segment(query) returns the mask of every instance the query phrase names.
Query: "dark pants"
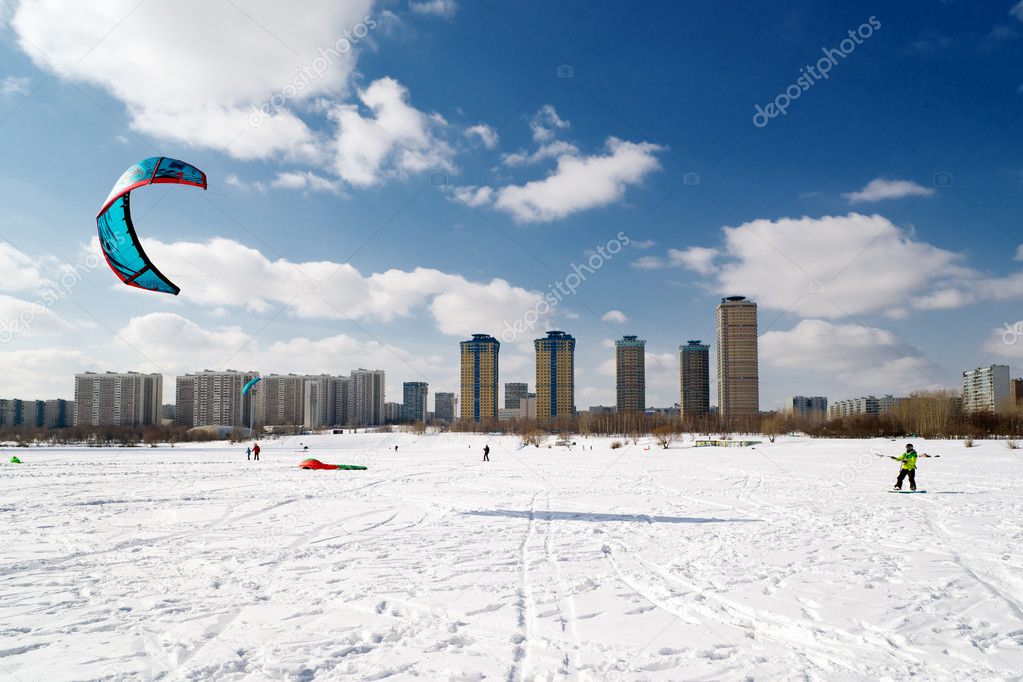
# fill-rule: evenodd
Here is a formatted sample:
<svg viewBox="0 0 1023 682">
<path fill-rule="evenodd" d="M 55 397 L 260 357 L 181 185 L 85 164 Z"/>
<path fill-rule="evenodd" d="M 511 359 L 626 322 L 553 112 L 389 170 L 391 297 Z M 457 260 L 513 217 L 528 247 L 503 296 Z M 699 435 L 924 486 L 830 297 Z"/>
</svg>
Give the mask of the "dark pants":
<svg viewBox="0 0 1023 682">
<path fill-rule="evenodd" d="M 895 486 L 895 488 L 901 490 L 903 481 L 908 476 L 911 490 L 916 490 L 915 473 L 915 469 L 913 470 L 902 469 L 899 473 Z"/>
<path fill-rule="evenodd" d="M 484 452 L 483 462 L 484 461 L 490 461 L 489 458 L 489 454 L 488 452 Z"/>
<path fill-rule="evenodd" d="M 259 459 L 259 453 L 253 453 L 253 459 L 254 461 L 258 461 Z"/>
</svg>

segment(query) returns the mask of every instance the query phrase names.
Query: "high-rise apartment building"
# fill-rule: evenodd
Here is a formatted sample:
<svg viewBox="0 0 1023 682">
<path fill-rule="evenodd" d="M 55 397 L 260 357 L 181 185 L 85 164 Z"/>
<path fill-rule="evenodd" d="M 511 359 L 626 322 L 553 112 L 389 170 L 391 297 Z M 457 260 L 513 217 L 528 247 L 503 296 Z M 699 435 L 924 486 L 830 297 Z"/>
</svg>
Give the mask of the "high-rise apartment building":
<svg viewBox="0 0 1023 682">
<path fill-rule="evenodd" d="M 827 419 L 833 419 L 863 414 L 870 414 L 875 415 L 888 413 L 903 399 L 888 395 L 880 397 L 868 396 L 836 401 L 827 406 Z"/>
<path fill-rule="evenodd" d="M 521 399 L 527 396 L 528 392 L 528 384 L 524 382 L 511 382 L 505 384 L 505 409 L 519 409 L 519 404 Z"/>
<path fill-rule="evenodd" d="M 645 391 L 645 341 L 633 335 L 626 335 L 615 341 L 616 365 L 616 383 L 617 409 L 618 413 L 629 412 L 643 412 L 646 406 Z"/>
<path fill-rule="evenodd" d="M 63 399 L 39 400 L 0 399 L 0 426 L 6 427 L 37 428 L 65 428 L 74 425 L 75 402 Z"/>
<path fill-rule="evenodd" d="M 178 423 L 190 426 L 208 426 L 249 427 L 252 411 L 261 389 L 259 385 L 244 398 L 241 394 L 244 385 L 260 374 L 254 371 L 238 371 L 229 369 L 224 371 L 205 370 L 201 372 L 179 376 L 176 381 L 176 419 Z"/>
<path fill-rule="evenodd" d="M 686 344 L 679 347 L 680 357 L 680 414 L 683 419 L 697 419 L 710 413 L 710 407 L 709 347 L 700 340 L 689 340 Z"/>
<path fill-rule="evenodd" d="M 434 412 L 436 420 L 450 423 L 454 421 L 455 413 L 455 394 L 452 392 L 439 392 L 435 394 L 435 408 Z"/>
<path fill-rule="evenodd" d="M 86 372 L 75 376 L 75 425 L 106 426 L 140 426 L 160 424 L 163 387 L 163 374 L 119 373 L 110 372 L 102 373 Z"/>
<path fill-rule="evenodd" d="M 397 424 L 401 422 L 402 418 L 402 404 L 395 402 L 385 402 L 383 416 L 384 414 L 383 423 L 386 424 Z"/>
<path fill-rule="evenodd" d="M 718 404 L 721 416 L 725 418 L 753 415 L 759 412 L 758 338 L 757 333 L 757 305 L 743 296 L 724 297 L 717 308 L 717 354 Z"/>
<path fill-rule="evenodd" d="M 1010 381 L 1009 399 L 1012 410 L 1017 411 L 1023 411 L 1023 378 L 1018 378 Z"/>
<path fill-rule="evenodd" d="M 293 374 L 283 375 L 271 374 L 263 377 L 260 383 L 256 386 L 255 395 L 256 408 L 255 421 L 256 425 L 281 426 L 294 426 L 303 425 L 305 420 L 305 408 L 306 382 L 315 377 Z"/>
<path fill-rule="evenodd" d="M 498 413 L 498 390 L 500 342 L 489 334 L 473 334 L 471 340 L 460 342 L 461 394 L 461 419 L 475 422 L 496 420 Z"/>
<path fill-rule="evenodd" d="M 968 414 L 982 412 L 1002 412 L 1011 408 L 1009 369 L 1008 365 L 994 365 L 963 372 L 963 411 Z"/>
<path fill-rule="evenodd" d="M 403 382 L 403 399 L 401 420 L 406 423 L 421 422 L 427 422 L 428 382 Z"/>
<path fill-rule="evenodd" d="M 346 424 L 347 402 L 347 386 L 349 379 L 345 377 L 323 374 L 304 376 L 303 425 L 309 428 L 323 428 Z"/>
<path fill-rule="evenodd" d="M 570 335 L 561 331 L 548 331 L 546 338 L 535 339 L 536 368 L 537 419 L 542 422 L 554 420 L 560 417 L 571 417 L 575 411 L 574 394 L 574 355 L 576 340 Z"/>
<path fill-rule="evenodd" d="M 360 368 L 351 372 L 348 384 L 348 424 L 352 426 L 376 426 L 384 423 L 385 415 L 384 409 L 385 397 L 385 372 L 381 370 L 369 370 Z"/>
<path fill-rule="evenodd" d="M 814 396 L 810 397 L 802 396 L 794 396 L 787 399 L 783 409 L 784 414 L 800 418 L 818 421 L 824 421 L 828 415 L 828 401 L 826 397 L 820 396 Z"/>
</svg>

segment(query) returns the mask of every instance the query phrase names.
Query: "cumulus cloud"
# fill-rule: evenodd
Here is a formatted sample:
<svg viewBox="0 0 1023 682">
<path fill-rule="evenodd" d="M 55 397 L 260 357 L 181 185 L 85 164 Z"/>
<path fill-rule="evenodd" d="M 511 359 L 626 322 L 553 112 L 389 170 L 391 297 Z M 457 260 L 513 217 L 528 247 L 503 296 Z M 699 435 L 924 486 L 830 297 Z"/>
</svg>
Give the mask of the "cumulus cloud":
<svg viewBox="0 0 1023 682">
<path fill-rule="evenodd" d="M 1023 244 L 1021 244 L 1017 249 L 1015 255 L 1015 260 L 1019 261 L 1023 261 Z"/>
<path fill-rule="evenodd" d="M 470 141 L 478 144 L 489 150 L 495 149 L 499 140 L 498 132 L 490 126 L 485 124 L 478 124 L 466 128 L 463 135 Z"/>
<path fill-rule="evenodd" d="M 508 185 L 496 191 L 494 209 L 508 213 L 518 222 L 548 222 L 564 218 L 578 212 L 608 205 L 622 199 L 628 187 L 638 185 L 652 172 L 661 167 L 655 153 L 664 150 L 661 146 L 647 142 L 635 143 L 612 137 L 606 141 L 606 154 L 589 156 L 564 155 L 558 158 L 556 169 L 544 179 L 530 182 L 523 185 Z"/>
<path fill-rule="evenodd" d="M 923 310 L 935 310 L 959 308 L 974 303 L 977 299 L 975 295 L 971 293 L 952 288 L 939 290 L 912 300 L 912 305 L 916 308 Z"/>
<path fill-rule="evenodd" d="M 25 95 L 29 95 L 29 79 L 24 77 L 6 76 L 0 80 L 0 96 Z"/>
<path fill-rule="evenodd" d="M 56 259 L 49 257 L 36 257 L 30 256 L 8 243 L 0 242 L 0 291 L 17 291 L 38 290 L 50 283 L 50 279 Z"/>
<path fill-rule="evenodd" d="M 463 335 L 481 331 L 501 329 L 504 320 L 518 318 L 539 299 L 540 293 L 513 286 L 500 278 L 483 283 L 470 281 L 461 276 L 424 267 L 409 271 L 394 269 L 365 276 L 350 264 L 327 261 L 296 262 L 281 258 L 271 260 L 258 250 L 229 239 L 218 238 L 205 242 L 184 242 L 168 243 L 146 239 L 144 246 L 152 258 L 172 280 L 184 283 L 180 299 L 210 307 L 236 307 L 264 313 L 281 308 L 300 318 L 319 319 L 356 319 L 369 318 L 386 322 L 422 310 L 430 311 L 442 333 Z"/>
<path fill-rule="evenodd" d="M 930 196 L 934 194 L 934 190 L 923 186 L 913 181 L 905 180 L 893 180 L 882 178 L 877 178 L 868 183 L 865 187 L 858 191 L 842 194 L 851 204 L 868 203 L 911 196 Z"/>
<path fill-rule="evenodd" d="M 473 186 L 463 186 L 454 188 L 452 194 L 455 201 L 470 207 L 476 208 L 488 205 L 493 201 L 493 188 L 486 186 L 479 187 Z"/>
<path fill-rule="evenodd" d="M 36 399 L 71 398 L 73 394 L 73 382 L 72 378 L 75 373 L 98 368 L 94 360 L 86 353 L 78 350 L 68 350 L 56 348 L 37 348 L 29 350 L 10 350 L 0 351 L 0 373 L 4 378 L 3 386 L 4 398 Z"/>
<path fill-rule="evenodd" d="M 847 315 L 880 312 L 909 304 L 912 299 L 925 296 L 949 281 L 970 281 L 977 274 L 960 264 L 961 255 L 916 240 L 882 216 L 851 213 L 844 216 L 771 220 L 759 219 L 734 227 L 723 228 L 724 239 L 715 273 L 719 291 L 747 293 L 755 296 L 762 306 L 810 317 L 838 318 Z"/>
<path fill-rule="evenodd" d="M 364 23 L 372 7 L 372 0 L 356 0 L 340 3 L 329 0 L 315 0 L 298 13 L 286 3 L 256 0 L 244 4 L 197 1 L 138 3 L 133 0 L 113 0 L 100 4 L 41 0 L 19 3 L 11 22 L 20 47 L 42 68 L 72 80 L 102 87 L 125 104 L 133 128 L 150 135 L 220 149 L 238 158 L 251 159 L 282 155 L 305 157 L 316 155 L 316 137 L 291 109 L 283 108 L 257 126 L 250 125 L 250 115 L 273 95 L 289 87 L 290 99 L 297 107 L 317 96 L 331 96 L 343 91 L 354 68 L 356 49 L 337 50 L 338 41 Z M 318 65 L 313 77 L 295 75 Z M 320 50 L 334 50 L 327 62 Z"/>
<path fill-rule="evenodd" d="M 331 115 L 339 125 L 335 145 L 334 169 L 338 176 L 358 187 L 366 187 L 378 184 L 388 177 L 428 171 L 453 171 L 451 160 L 455 150 L 436 133 L 448 124 L 439 114 L 427 114 L 411 106 L 407 89 L 392 78 L 380 78 L 359 93 L 359 98 L 369 112 L 366 116 L 353 104 L 336 106 Z"/>
<path fill-rule="evenodd" d="M 669 249 L 668 254 L 669 259 L 672 265 L 681 266 L 690 269 L 702 274 L 708 274 L 714 270 L 714 260 L 719 254 L 718 249 L 695 246 L 684 250 L 673 249 Z"/>
<path fill-rule="evenodd" d="M 1013 16 L 1019 21 L 1023 22 L 1023 0 L 1021 0 L 1011 8 L 1010 13 Z"/>
<path fill-rule="evenodd" d="M 338 195 L 343 194 L 339 183 L 307 171 L 288 171 L 278 173 L 275 179 L 270 183 L 271 187 L 314 192 L 328 193 Z"/>
<path fill-rule="evenodd" d="M 563 155 L 576 155 L 580 152 L 575 145 L 561 140 L 555 140 L 542 145 L 536 150 L 532 152 L 522 150 L 502 156 L 502 163 L 508 166 L 515 166 L 532 165 L 548 159 L 557 158 Z"/>
<path fill-rule="evenodd" d="M 641 269 L 653 270 L 662 268 L 666 266 L 666 262 L 661 258 L 654 256 L 645 256 L 636 260 L 631 263 L 632 266 Z"/>
<path fill-rule="evenodd" d="M 569 129 L 570 125 L 569 121 L 562 119 L 557 112 L 554 106 L 548 104 L 543 106 L 535 113 L 531 119 L 530 124 L 533 140 L 538 143 L 545 143 L 555 138 L 559 133 Z"/>
<path fill-rule="evenodd" d="M 601 319 L 606 322 L 622 324 L 626 323 L 628 320 L 627 316 L 620 310 L 610 310 L 603 315 Z"/>
<path fill-rule="evenodd" d="M 936 366 L 920 351 L 885 329 L 853 324 L 835 324 L 821 319 L 804 319 L 789 331 L 769 331 L 758 339 L 761 362 L 770 367 L 805 371 L 804 380 L 824 381 L 853 390 L 895 392 L 903 393 L 913 390 L 931 387 L 936 383 L 931 377 L 937 374 Z"/>
<path fill-rule="evenodd" d="M 458 9 L 455 0 L 410 0 L 409 5 L 411 11 L 416 14 L 427 16 L 436 16 L 449 19 L 453 17 Z"/>
<path fill-rule="evenodd" d="M 651 248 L 655 245 L 655 241 L 647 239 L 649 240 L 633 240 L 630 245 L 634 248 L 640 250 L 645 250 Z"/>
</svg>

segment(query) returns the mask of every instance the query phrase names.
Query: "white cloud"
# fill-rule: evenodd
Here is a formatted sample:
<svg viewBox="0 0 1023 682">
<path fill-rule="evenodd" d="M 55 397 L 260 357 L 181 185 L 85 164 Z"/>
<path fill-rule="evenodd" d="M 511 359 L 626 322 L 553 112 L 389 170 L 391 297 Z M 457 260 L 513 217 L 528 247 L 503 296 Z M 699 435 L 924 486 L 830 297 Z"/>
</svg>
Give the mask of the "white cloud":
<svg viewBox="0 0 1023 682">
<path fill-rule="evenodd" d="M 253 112 L 276 93 L 284 93 L 297 108 L 315 96 L 331 96 L 344 91 L 355 63 L 355 49 L 336 50 L 337 42 L 362 23 L 371 11 L 373 0 L 313 0 L 297 13 L 288 3 L 254 0 L 243 5 L 195 0 L 169 3 L 114 0 L 100 4 L 43 0 L 20 3 L 11 22 L 21 48 L 42 68 L 72 80 L 100 86 L 125 103 L 133 128 L 158 137 L 219 149 L 243 159 L 289 156 L 301 159 L 316 155 L 315 134 L 288 108 L 255 127 L 249 122 Z M 187 46 L 168 43 L 167 36 L 188 36 Z M 324 59 L 321 50 L 330 51 L 331 60 Z"/>
<path fill-rule="evenodd" d="M 934 194 L 934 190 L 923 186 L 915 182 L 906 180 L 891 180 L 883 178 L 876 178 L 859 191 L 842 194 L 851 204 L 875 202 L 884 200 L 901 198 L 909 196 L 930 196 Z"/>
<path fill-rule="evenodd" d="M 809 383 L 826 381 L 835 386 L 841 386 L 853 394 L 857 391 L 902 393 L 936 385 L 932 377 L 937 372 L 934 364 L 917 349 L 906 343 L 887 330 L 855 324 L 834 324 L 820 319 L 804 319 L 789 331 L 770 331 L 760 336 L 759 347 L 761 362 L 771 367 L 804 371 L 803 380 Z M 832 398 L 853 397 L 844 395 Z"/>
<path fill-rule="evenodd" d="M 626 323 L 628 320 L 627 316 L 620 310 L 610 310 L 603 315 L 601 319 L 606 322 L 622 324 Z"/>
<path fill-rule="evenodd" d="M 633 240 L 630 245 L 634 248 L 640 250 L 645 250 L 653 247 L 656 243 L 652 240 Z"/>
<path fill-rule="evenodd" d="M 0 291 L 19 291 L 38 290 L 50 283 L 54 265 L 58 261 L 51 257 L 31 257 L 8 243 L 0 242 Z"/>
<path fill-rule="evenodd" d="M 453 189 L 453 199 L 457 202 L 470 207 L 476 208 L 488 205 L 492 202 L 494 192 L 492 188 L 488 186 L 477 187 L 475 186 L 462 186 Z"/>
<path fill-rule="evenodd" d="M 471 142 L 477 142 L 488 150 L 492 150 L 496 148 L 499 138 L 497 131 L 490 126 L 485 124 L 478 124 L 466 128 L 463 135 Z"/>
<path fill-rule="evenodd" d="M 1018 261 L 1023 261 L 1023 244 L 1022 244 L 1017 248 L 1014 259 Z"/>
<path fill-rule="evenodd" d="M 75 373 L 97 368 L 95 363 L 86 353 L 76 350 L 67 350 L 55 348 L 39 348 L 28 350 L 0 351 L 0 374 L 4 377 L 2 398 L 38 399 L 71 398 L 73 394 L 73 377 Z"/>
<path fill-rule="evenodd" d="M 666 262 L 661 258 L 654 256 L 644 256 L 632 262 L 631 266 L 642 269 L 653 270 L 666 267 Z"/>
<path fill-rule="evenodd" d="M 1023 0 L 1020 0 L 1017 4 L 1012 7 L 1010 11 L 1010 14 L 1023 23 Z"/>
<path fill-rule="evenodd" d="M 555 140 L 541 145 L 534 153 L 522 150 L 502 156 L 502 163 L 508 166 L 515 166 L 532 165 L 547 159 L 556 158 L 565 155 L 578 155 L 579 151 L 577 147 L 571 143 Z"/>
<path fill-rule="evenodd" d="M 976 302 L 976 296 L 971 293 L 952 288 L 947 289 L 942 289 L 920 297 L 914 298 L 912 302 L 913 307 L 923 310 L 935 310 L 959 308 Z"/>
<path fill-rule="evenodd" d="M 407 89 L 392 78 L 380 78 L 358 94 L 360 99 L 372 114 L 364 117 L 356 105 L 340 105 L 333 110 L 332 117 L 338 122 L 338 133 L 335 142 L 334 170 L 341 178 L 358 187 L 366 187 L 378 184 L 388 177 L 431 171 L 453 171 L 451 159 L 455 152 L 448 143 L 435 135 L 448 124 L 437 114 L 429 115 L 409 105 Z"/>
<path fill-rule="evenodd" d="M 640 184 L 649 173 L 660 168 L 656 153 L 664 148 L 652 143 L 634 143 L 611 137 L 606 142 L 607 154 L 591 156 L 561 156 L 554 171 L 543 180 L 533 181 L 520 186 L 512 185 L 503 187 L 497 191 L 494 207 L 511 215 L 519 222 L 548 222 L 566 217 L 577 212 L 608 205 L 620 200 L 629 186 Z"/>
<path fill-rule="evenodd" d="M 23 95 L 28 95 L 30 92 L 29 87 L 30 79 L 23 77 L 7 76 L 0 80 L 0 96 Z"/>
<path fill-rule="evenodd" d="M 1003 358 L 1012 359 L 1023 361 L 1023 319 L 1012 322 L 1005 322 L 1002 327 L 991 330 L 990 335 L 983 345 L 983 349 L 987 352 Z"/>
<path fill-rule="evenodd" d="M 411 11 L 416 14 L 430 16 L 437 16 L 449 19 L 453 17 L 458 9 L 455 0 L 410 0 L 409 5 Z"/>
<path fill-rule="evenodd" d="M 554 139 L 558 133 L 566 130 L 570 127 L 570 123 L 559 116 L 556 110 L 553 106 L 548 104 L 541 107 L 533 116 L 530 122 L 530 126 L 534 141 L 538 143 L 544 143 Z"/>
<path fill-rule="evenodd" d="M 669 249 L 668 254 L 669 259 L 672 265 L 681 266 L 690 269 L 702 274 L 708 274 L 714 270 L 714 260 L 719 254 L 718 249 L 695 246 L 684 250 L 673 249 Z"/>
<path fill-rule="evenodd" d="M 322 192 L 338 195 L 343 194 L 338 182 L 323 177 L 311 172 L 302 172 L 288 171 L 278 173 L 275 179 L 269 183 L 271 187 L 306 191 L 311 192 Z"/>
<path fill-rule="evenodd" d="M 883 311 L 907 305 L 915 297 L 925 296 L 949 281 L 970 281 L 977 274 L 959 264 L 962 256 L 914 239 L 882 216 L 852 213 L 845 216 L 772 220 L 759 219 L 734 227 L 723 228 L 725 242 L 715 271 L 717 288 L 723 292 L 753 295 L 762 306 L 806 316 L 832 318 Z"/>
<path fill-rule="evenodd" d="M 429 310 L 442 333 L 463 335 L 488 330 L 497 334 L 505 320 L 517 319 L 538 300 L 540 293 L 513 286 L 500 278 L 485 282 L 470 281 L 459 275 L 423 268 L 407 271 L 394 269 L 365 276 L 350 264 L 327 261 L 292 262 L 283 258 L 271 260 L 257 250 L 228 239 L 216 238 L 204 243 L 188 242 L 167 243 L 146 239 L 143 246 L 165 274 L 182 287 L 180 299 L 209 307 L 228 306 L 266 313 L 281 307 L 297 317 L 313 319 L 353 319 L 370 318 L 386 322 L 422 310 Z"/>
</svg>

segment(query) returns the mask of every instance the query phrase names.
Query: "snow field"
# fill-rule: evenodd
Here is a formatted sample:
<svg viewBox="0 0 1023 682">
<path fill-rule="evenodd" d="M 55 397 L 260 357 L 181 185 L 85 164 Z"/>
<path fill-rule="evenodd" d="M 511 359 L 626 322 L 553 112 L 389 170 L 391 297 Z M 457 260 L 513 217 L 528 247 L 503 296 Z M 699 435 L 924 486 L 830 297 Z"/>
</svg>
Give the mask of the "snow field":
<svg viewBox="0 0 1023 682">
<path fill-rule="evenodd" d="M 357 434 L 292 438 L 263 442 L 262 462 L 245 462 L 244 445 L 129 449 L 21 449 L 23 464 L 0 467 L 0 677 L 17 680 L 146 679 L 259 680 L 397 679 L 514 680 L 581 679 L 1020 679 L 1023 668 L 1023 456 L 994 441 L 967 450 L 961 443 L 915 441 L 918 450 L 943 457 L 920 460 L 918 482 L 925 495 L 890 495 L 898 465 L 875 454 L 899 454 L 903 442 L 784 439 L 750 448 L 694 448 L 686 441 L 661 451 L 648 439 L 611 451 L 609 438 L 577 438 L 575 448 L 521 448 L 516 438 L 466 435 Z M 364 472 L 302 471 L 295 465 L 309 455 L 326 462 L 368 464 Z M 491 463 L 481 462 L 483 443 L 491 445 Z"/>
</svg>

